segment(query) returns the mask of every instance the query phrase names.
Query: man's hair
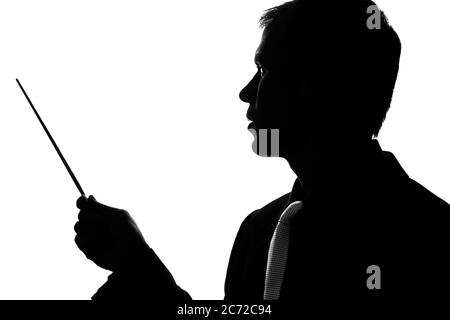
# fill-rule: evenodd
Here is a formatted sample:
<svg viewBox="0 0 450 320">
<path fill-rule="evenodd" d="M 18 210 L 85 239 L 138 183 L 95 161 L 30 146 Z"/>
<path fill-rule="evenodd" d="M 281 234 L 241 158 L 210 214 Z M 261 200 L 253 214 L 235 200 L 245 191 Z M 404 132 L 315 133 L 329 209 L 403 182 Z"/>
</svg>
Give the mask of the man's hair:
<svg viewBox="0 0 450 320">
<path fill-rule="evenodd" d="M 305 50 L 311 52 L 307 59 L 321 63 L 325 61 L 337 78 L 339 97 L 349 108 L 342 111 L 346 120 L 364 135 L 377 136 L 390 106 L 397 76 L 401 49 L 401 44 L 398 35 L 390 25 L 384 13 L 377 8 L 375 3 L 369 0 L 294 0 L 273 8 L 266 10 L 260 19 L 260 24 L 262 28 L 281 27 L 283 48 L 289 56 L 289 63 L 301 63 L 301 57 L 305 57 Z M 369 28 L 369 21 L 375 9 L 379 12 L 380 24 L 374 28 Z M 318 58 L 324 60 L 314 60 Z"/>
</svg>

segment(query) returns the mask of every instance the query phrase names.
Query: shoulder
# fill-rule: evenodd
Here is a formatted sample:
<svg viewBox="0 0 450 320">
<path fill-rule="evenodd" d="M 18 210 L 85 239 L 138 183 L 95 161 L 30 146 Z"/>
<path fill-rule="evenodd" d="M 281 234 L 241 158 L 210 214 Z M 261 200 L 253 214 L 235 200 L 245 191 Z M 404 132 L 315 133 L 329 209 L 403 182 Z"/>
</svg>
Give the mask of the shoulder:
<svg viewBox="0 0 450 320">
<path fill-rule="evenodd" d="M 390 199 L 398 199 L 398 204 L 414 212 L 440 213 L 445 214 L 448 216 L 450 212 L 450 205 L 419 183 L 410 177 L 404 170 L 396 158 L 391 152 L 383 151 L 381 159 L 379 162 L 380 170 L 380 175 L 374 180 L 377 180 L 377 184 L 384 190 L 386 195 L 390 195 Z"/>
<path fill-rule="evenodd" d="M 432 193 L 432 192 L 416 181 L 410 178 L 409 177 L 406 189 L 407 201 L 417 210 L 425 214 L 431 215 L 445 219 L 450 219 L 450 205 L 445 201 L 439 197 Z"/>
<path fill-rule="evenodd" d="M 279 216 L 288 203 L 290 195 L 290 192 L 279 197 L 260 208 L 255 210 L 248 215 L 243 221 L 242 225 L 253 228 L 264 228 L 269 227 L 274 224 L 278 221 Z"/>
<path fill-rule="evenodd" d="M 255 210 L 248 214 L 241 224 L 238 231 L 235 242 L 245 242 L 252 238 L 265 238 L 271 236 L 276 226 L 279 217 L 286 205 L 288 204 L 290 193 L 284 195 L 279 197 L 260 208 Z"/>
<path fill-rule="evenodd" d="M 391 216 L 391 221 L 398 227 L 396 235 L 408 243 L 411 250 L 411 256 L 419 256 L 423 257 L 422 262 L 415 262 L 425 268 L 424 264 L 431 266 L 437 270 L 438 265 L 444 265 L 448 266 L 448 262 L 444 264 L 440 259 L 444 257 L 443 252 L 448 250 L 448 244 L 450 240 L 450 235 L 448 231 L 450 227 L 450 205 L 415 180 L 408 178 L 407 182 L 403 184 L 402 197 L 401 203 L 398 204 L 400 209 L 395 213 L 395 217 Z"/>
</svg>

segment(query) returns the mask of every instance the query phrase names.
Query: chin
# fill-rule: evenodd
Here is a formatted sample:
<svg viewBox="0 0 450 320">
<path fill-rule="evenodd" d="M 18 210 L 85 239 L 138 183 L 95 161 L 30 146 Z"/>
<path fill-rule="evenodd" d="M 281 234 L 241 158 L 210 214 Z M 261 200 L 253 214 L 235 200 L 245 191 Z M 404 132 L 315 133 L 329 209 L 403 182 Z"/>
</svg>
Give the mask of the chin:
<svg viewBox="0 0 450 320">
<path fill-rule="evenodd" d="M 256 129 L 252 128 L 247 129 L 250 131 L 253 136 L 252 147 L 252 149 L 255 154 L 259 154 L 257 152 L 257 146 L 258 142 L 257 142 L 258 140 L 257 133 Z"/>
<path fill-rule="evenodd" d="M 258 155 L 262 157 L 280 157 L 279 142 L 279 129 L 256 129 L 250 128 L 249 131 L 253 134 L 252 148 L 253 152 Z"/>
</svg>

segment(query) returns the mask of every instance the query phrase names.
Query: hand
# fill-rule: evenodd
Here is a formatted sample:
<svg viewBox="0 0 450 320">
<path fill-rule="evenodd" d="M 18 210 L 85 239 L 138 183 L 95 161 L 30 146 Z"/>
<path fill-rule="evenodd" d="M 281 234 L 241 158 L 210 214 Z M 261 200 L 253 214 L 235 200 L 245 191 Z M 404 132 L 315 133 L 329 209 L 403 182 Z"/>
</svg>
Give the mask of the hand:
<svg viewBox="0 0 450 320">
<path fill-rule="evenodd" d="M 91 260 L 100 267 L 112 271 L 117 271 L 131 269 L 139 264 L 148 247 L 139 229 L 134 221 L 127 211 L 107 206 L 96 201 L 92 195 L 88 198 L 81 196 L 77 201 L 76 205 L 80 210 L 77 221 L 74 227 L 76 233 L 75 242 L 80 250 L 84 253 L 87 258 Z"/>
</svg>

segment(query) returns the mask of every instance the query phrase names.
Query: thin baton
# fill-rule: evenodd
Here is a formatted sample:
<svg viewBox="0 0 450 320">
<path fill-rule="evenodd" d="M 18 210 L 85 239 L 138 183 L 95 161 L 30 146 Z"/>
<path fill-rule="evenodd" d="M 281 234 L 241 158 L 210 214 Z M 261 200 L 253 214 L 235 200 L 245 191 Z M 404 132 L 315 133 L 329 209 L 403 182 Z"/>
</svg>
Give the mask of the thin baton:
<svg viewBox="0 0 450 320">
<path fill-rule="evenodd" d="M 82 196 L 86 195 L 85 194 L 81 186 L 78 181 L 67 162 L 58 147 L 56 143 L 52 137 L 38 113 L 18 79 L 15 79 L 26 98 L 35 114 L 47 135 L 54 147 L 64 165 L 76 186 Z"/>
</svg>

